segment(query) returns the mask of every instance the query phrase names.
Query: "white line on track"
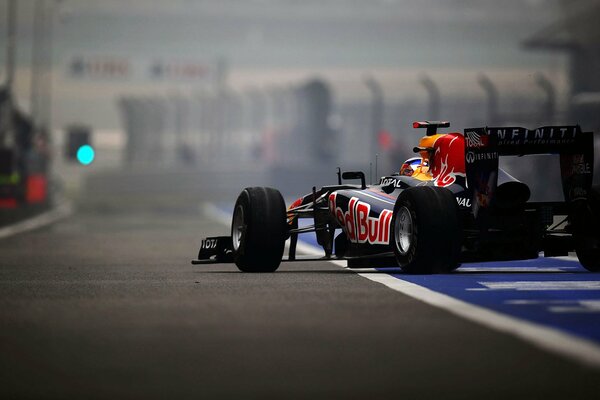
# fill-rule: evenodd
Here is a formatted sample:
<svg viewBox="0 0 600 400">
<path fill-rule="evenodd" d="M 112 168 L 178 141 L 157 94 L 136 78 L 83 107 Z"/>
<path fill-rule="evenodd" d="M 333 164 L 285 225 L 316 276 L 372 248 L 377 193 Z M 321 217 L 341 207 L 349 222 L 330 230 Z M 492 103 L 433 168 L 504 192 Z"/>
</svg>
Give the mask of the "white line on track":
<svg viewBox="0 0 600 400">
<path fill-rule="evenodd" d="M 540 272 L 567 272 L 570 270 L 574 270 L 579 269 L 575 266 L 571 267 L 536 267 L 532 266 L 518 267 L 485 267 L 462 267 L 456 272 L 473 272 L 484 273 L 505 272 L 503 273 L 512 272 L 512 273 L 519 272 L 529 272 L 533 273 Z"/>
<path fill-rule="evenodd" d="M 0 239 L 40 228 L 55 222 L 72 214 L 73 211 L 71 205 L 67 203 L 63 203 L 50 210 L 18 223 L 6 227 L 0 228 Z"/>
<path fill-rule="evenodd" d="M 454 314 L 492 329 L 515 336 L 540 348 L 555 354 L 561 355 L 577 362 L 600 369 L 600 345 L 592 341 L 546 326 L 503 314 L 459 300 L 449 296 L 370 268 L 362 268 L 350 270 L 365 278 L 384 285 L 392 289 L 436 307 L 446 310 Z M 228 226 L 232 218 L 213 204 L 204 204 L 202 210 L 206 215 Z M 297 251 L 311 255 L 323 255 L 322 251 L 315 247 L 298 241 Z M 346 262 L 334 260 L 330 262 L 347 269 Z"/>
</svg>

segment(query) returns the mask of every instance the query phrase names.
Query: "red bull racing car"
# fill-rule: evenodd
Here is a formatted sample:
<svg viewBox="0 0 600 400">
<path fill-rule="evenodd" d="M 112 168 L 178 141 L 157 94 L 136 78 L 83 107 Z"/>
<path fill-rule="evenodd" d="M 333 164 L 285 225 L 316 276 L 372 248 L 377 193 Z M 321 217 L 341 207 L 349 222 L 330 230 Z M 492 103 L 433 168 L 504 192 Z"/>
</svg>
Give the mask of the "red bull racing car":
<svg viewBox="0 0 600 400">
<path fill-rule="evenodd" d="M 242 272 L 273 272 L 284 261 L 316 260 L 296 255 L 298 235 L 312 233 L 325 253 L 321 259 L 346 259 L 349 267 L 399 266 L 408 273 L 450 273 L 463 262 L 534 259 L 543 251 L 545 257 L 562 256 L 574 251 L 584 267 L 591 271 L 600 271 L 600 191 L 598 186 L 592 187 L 594 150 L 592 132 L 582 132 L 579 126 L 547 126 L 531 130 L 518 127 L 486 127 L 465 129 L 463 133 L 438 133 L 438 128 L 449 127 L 449 122 L 426 121 L 413 123 L 413 128 L 425 128 L 427 133 L 413 150 L 420 156 L 407 160 L 398 173 L 382 177 L 377 184 L 368 186 L 363 172 L 338 172 L 337 184 L 313 190 L 286 207 L 281 194 L 274 188 L 250 187 L 243 190 L 235 203 L 230 236 L 204 238 L 195 264 L 234 262 Z M 530 202 L 530 188 L 498 167 L 500 156 L 520 156 L 532 154 L 559 154 L 564 202 Z M 310 219 L 310 224 L 299 224 L 299 219 Z M 360 179 L 360 184 L 345 183 Z M 287 257 L 284 254 L 288 238 Z"/>
</svg>

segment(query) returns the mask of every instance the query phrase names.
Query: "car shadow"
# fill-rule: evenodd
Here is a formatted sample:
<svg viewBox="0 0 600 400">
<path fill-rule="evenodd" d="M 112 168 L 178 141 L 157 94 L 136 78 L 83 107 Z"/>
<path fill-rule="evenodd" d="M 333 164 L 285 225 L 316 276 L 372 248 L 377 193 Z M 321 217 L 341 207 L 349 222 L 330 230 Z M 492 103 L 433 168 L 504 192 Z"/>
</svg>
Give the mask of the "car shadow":
<svg viewBox="0 0 600 400">
<path fill-rule="evenodd" d="M 353 274 L 354 272 L 350 270 L 340 269 L 342 270 L 279 270 L 272 273 L 279 274 Z M 193 273 L 200 274 L 251 274 L 255 275 L 266 274 L 271 274 L 270 272 L 258 273 L 253 273 L 243 272 L 236 269 L 234 270 L 214 270 L 196 271 Z"/>
<path fill-rule="evenodd" d="M 496 267 L 487 269 L 483 268 L 475 270 L 458 270 L 445 274 L 432 274 L 427 276 L 448 276 L 491 275 L 523 275 L 532 274 L 541 275 L 564 274 L 571 274 L 600 275 L 598 272 L 594 273 L 581 268 L 552 270 L 548 269 L 541 269 L 537 270 L 534 268 L 513 269 L 508 267 L 504 271 L 502 267 Z M 281 274 L 385 274 L 390 275 L 412 277 L 426 275 L 410 274 L 405 272 L 401 269 L 392 267 L 370 268 L 348 268 L 340 267 L 333 269 L 321 269 L 303 268 L 293 269 L 287 266 L 283 269 L 279 269 L 274 273 Z M 205 274 L 232 274 L 247 273 L 239 270 L 234 265 L 228 264 L 213 264 L 204 268 L 198 266 L 194 273 Z"/>
<path fill-rule="evenodd" d="M 404 272 L 400 269 L 355 269 L 344 268 L 340 267 L 339 269 L 281 269 L 273 272 L 277 274 L 384 274 L 398 276 L 414 277 L 419 276 L 424 276 L 426 275 L 411 274 Z M 537 270 L 509 270 L 503 271 L 499 268 L 495 269 L 472 271 L 456 271 L 446 274 L 431 274 L 426 276 L 441 276 L 454 277 L 474 275 L 521 275 L 532 274 L 541 275 L 564 274 L 583 274 L 587 275 L 591 274 L 600 275 L 600 273 L 594 273 L 583 270 L 561 270 L 557 271 L 545 270 L 535 271 Z M 201 274 L 245 274 L 248 272 L 243 272 L 234 267 L 228 267 L 225 269 L 206 269 L 193 271 L 194 273 Z M 264 273 L 254 273 L 258 275 Z M 268 272 L 263 274 L 269 274 Z"/>
</svg>

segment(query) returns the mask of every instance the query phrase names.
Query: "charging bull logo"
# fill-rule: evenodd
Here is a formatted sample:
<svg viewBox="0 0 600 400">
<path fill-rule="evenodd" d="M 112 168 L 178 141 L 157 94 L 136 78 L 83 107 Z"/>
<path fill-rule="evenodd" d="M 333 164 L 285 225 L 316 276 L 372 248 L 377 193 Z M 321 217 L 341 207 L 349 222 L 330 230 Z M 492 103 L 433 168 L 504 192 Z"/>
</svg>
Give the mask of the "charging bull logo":
<svg viewBox="0 0 600 400">
<path fill-rule="evenodd" d="M 456 181 L 457 176 L 465 177 L 464 139 L 463 135 L 456 133 L 441 135 L 435 142 L 433 146 L 435 150 L 433 156 L 433 162 L 431 166 L 431 172 L 434 179 L 435 186 L 444 187 L 451 185 Z"/>
<path fill-rule="evenodd" d="M 356 243 L 364 243 L 389 245 L 389 238 L 390 224 L 393 213 L 391 210 L 383 210 L 379 216 L 375 217 L 370 217 L 370 204 L 362 202 L 357 198 L 353 197 L 349 200 L 348 211 L 344 211 L 339 207 L 336 206 L 336 192 L 329 195 L 329 209 L 343 228 L 349 241 Z"/>
</svg>

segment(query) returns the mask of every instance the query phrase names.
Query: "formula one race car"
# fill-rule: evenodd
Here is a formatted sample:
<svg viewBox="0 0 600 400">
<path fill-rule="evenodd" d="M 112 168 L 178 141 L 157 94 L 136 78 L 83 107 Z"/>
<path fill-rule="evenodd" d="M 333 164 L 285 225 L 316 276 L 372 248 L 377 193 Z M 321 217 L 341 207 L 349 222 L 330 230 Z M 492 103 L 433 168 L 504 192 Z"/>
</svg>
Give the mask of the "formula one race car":
<svg viewBox="0 0 600 400">
<path fill-rule="evenodd" d="M 399 266 L 407 273 L 441 273 L 453 271 L 463 262 L 534 259 L 543 251 L 545 256 L 563 256 L 575 251 L 582 265 L 590 271 L 600 271 L 600 188 L 592 185 L 594 147 L 592 133 L 582 132 L 579 126 L 547 126 L 532 130 L 516 127 L 489 127 L 465 129 L 464 133 L 437 134 L 438 128 L 450 126 L 448 122 L 427 121 L 414 123 L 413 128 L 427 128 L 427 133 L 413 150 L 420 156 L 406 161 L 398 173 L 381 177 L 378 184 L 367 186 L 363 172 L 338 172 L 338 184 L 316 189 L 292 203 L 287 210 L 281 194 L 274 188 L 250 187 L 243 190 L 235 203 L 230 236 L 203 239 L 196 264 L 226 262 L 234 262 L 242 272 L 273 272 L 284 261 L 315 260 L 295 255 L 298 235 L 313 232 L 324 251 L 324 259 L 346 259 L 349 267 Z M 564 202 L 529 202 L 530 188 L 498 167 L 499 156 L 520 156 L 532 154 L 559 154 Z M 299 219 L 312 218 L 312 224 L 299 225 Z M 360 185 L 344 184 L 343 180 L 360 180 Z M 289 239 L 288 257 L 284 257 L 285 242 Z"/>
</svg>

